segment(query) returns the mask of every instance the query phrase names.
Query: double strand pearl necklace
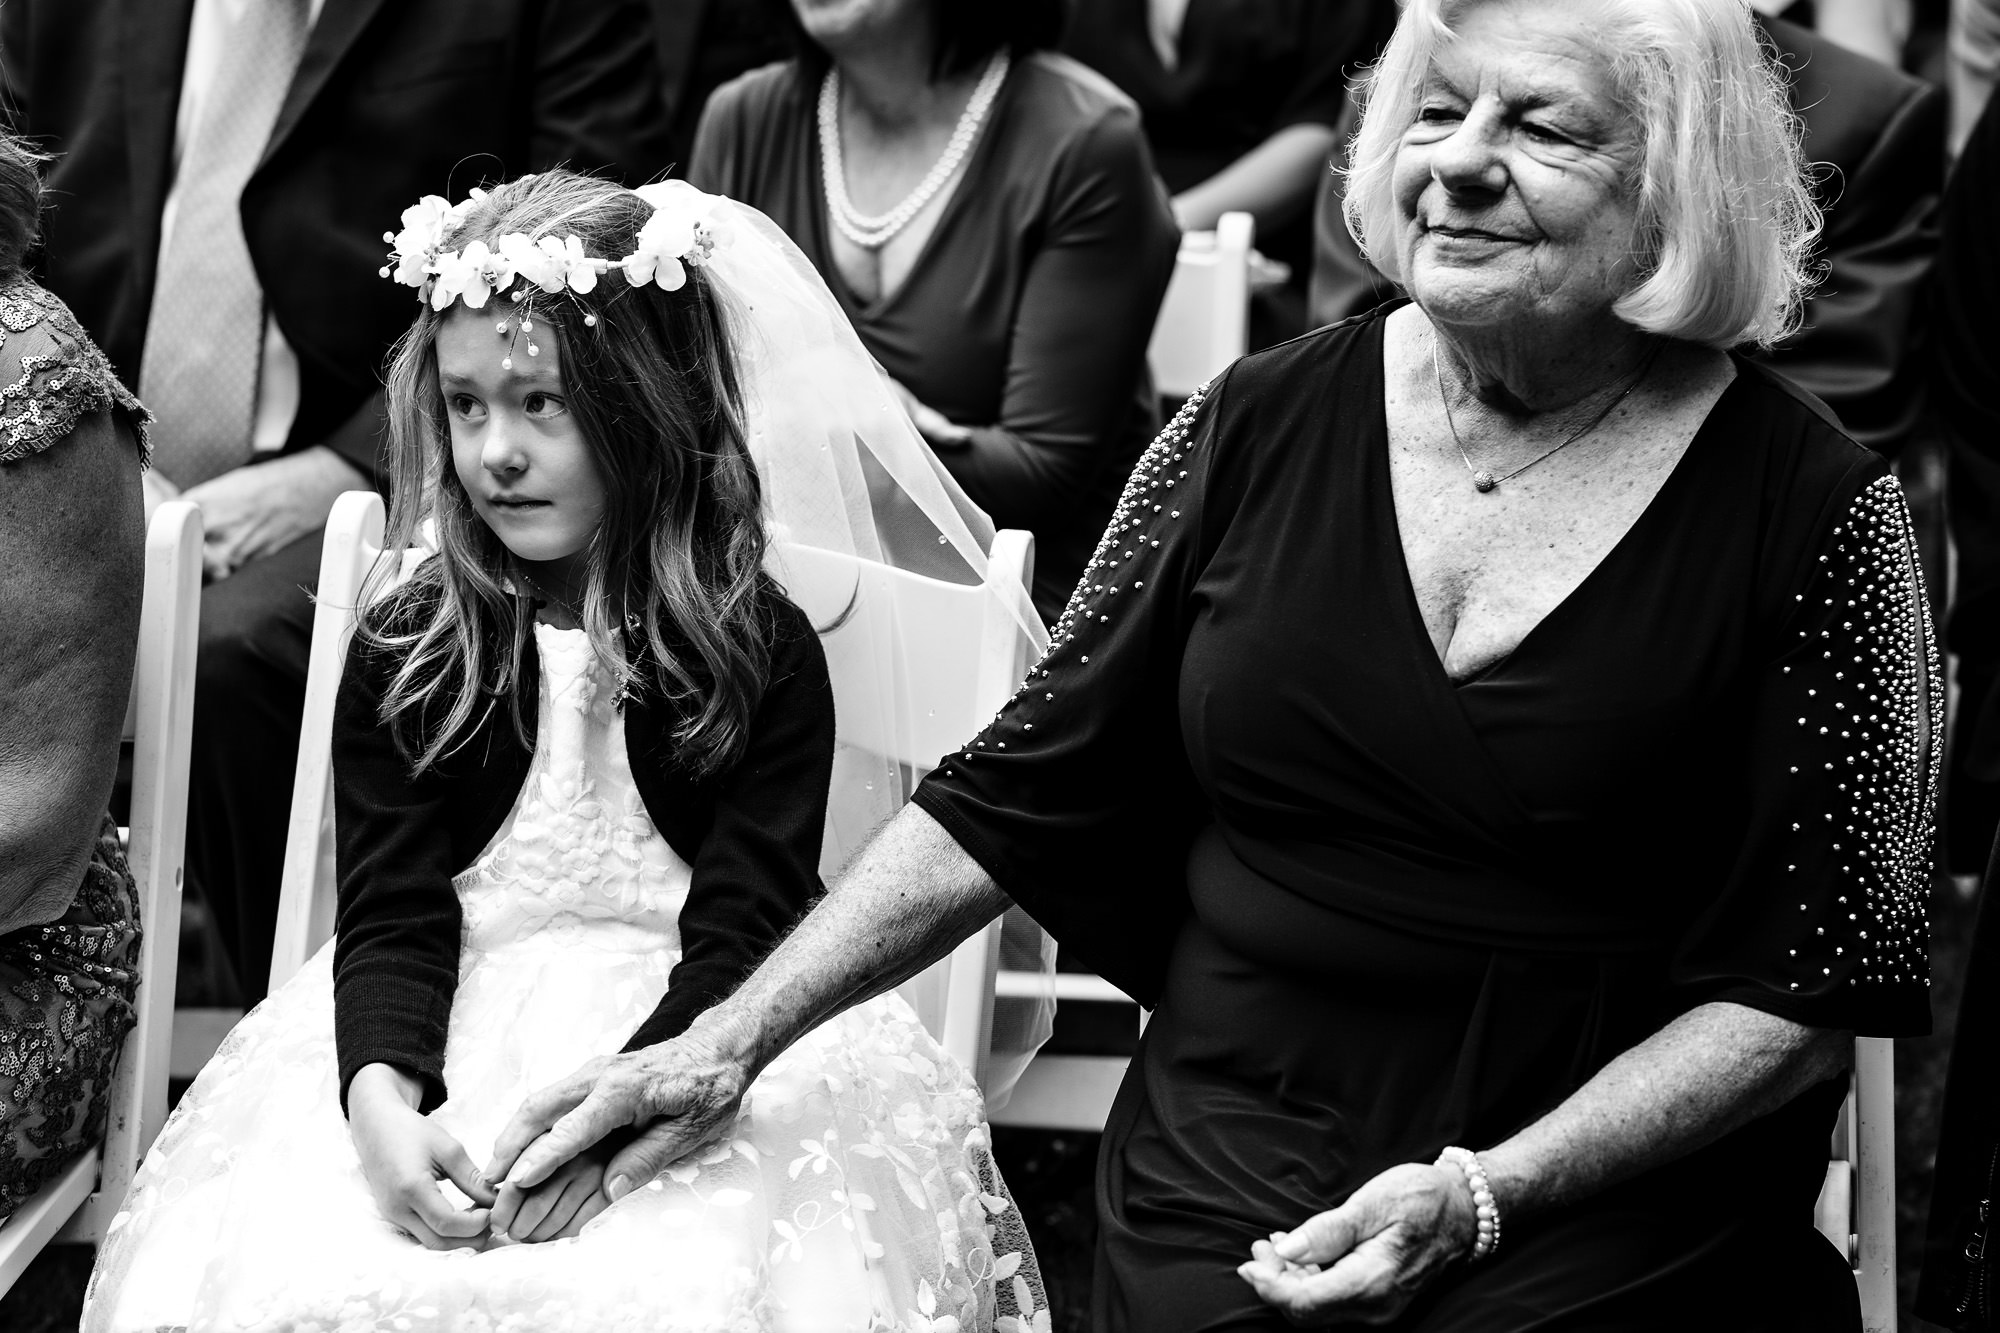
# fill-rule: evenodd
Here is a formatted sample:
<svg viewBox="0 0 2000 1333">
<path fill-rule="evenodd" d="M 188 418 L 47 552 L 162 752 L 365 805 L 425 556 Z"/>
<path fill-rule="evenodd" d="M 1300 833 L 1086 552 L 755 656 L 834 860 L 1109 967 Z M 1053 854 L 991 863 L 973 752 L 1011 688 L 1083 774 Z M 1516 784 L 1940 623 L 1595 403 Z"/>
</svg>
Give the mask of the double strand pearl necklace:
<svg viewBox="0 0 2000 1333">
<path fill-rule="evenodd" d="M 1008 73 L 1010 61 L 1006 50 L 995 53 L 972 93 L 941 156 L 914 189 L 886 213 L 873 216 L 862 214 L 854 207 L 846 187 L 839 124 L 840 76 L 837 66 L 829 69 L 822 83 L 816 110 L 825 196 L 834 225 L 852 242 L 865 250 L 877 250 L 902 231 L 953 177 L 972 145 Z"/>
</svg>

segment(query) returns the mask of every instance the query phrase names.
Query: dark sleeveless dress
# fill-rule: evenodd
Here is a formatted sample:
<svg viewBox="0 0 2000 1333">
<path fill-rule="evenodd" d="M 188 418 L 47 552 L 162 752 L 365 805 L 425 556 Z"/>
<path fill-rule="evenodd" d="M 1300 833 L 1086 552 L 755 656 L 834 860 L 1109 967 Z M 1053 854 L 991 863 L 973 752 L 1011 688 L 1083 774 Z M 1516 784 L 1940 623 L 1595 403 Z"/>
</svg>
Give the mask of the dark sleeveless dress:
<svg viewBox="0 0 2000 1333">
<path fill-rule="evenodd" d="M 1389 1165 L 1431 1161 L 1446 1143 L 1486 1149 L 1547 1112 L 1612 1058 L 1695 1005 L 1728 1001 L 1815 1026 L 1899 1035 L 1928 1026 L 1925 916 L 1939 686 L 1903 499 L 1883 460 L 1850 442 L 1815 401 L 1746 361 L 1654 501 L 1590 576 L 1503 661 L 1467 683 L 1448 679 L 1425 630 L 1404 566 L 1389 478 L 1382 367 L 1384 309 L 1238 362 L 1148 450 L 1044 660 L 992 726 L 941 765 L 915 798 L 1073 954 L 1155 1009 L 1103 1139 L 1094 1327 L 1106 1333 L 1287 1327 L 1233 1272 L 1255 1240 L 1333 1206 Z M 1842 1086 L 1830 1082 L 1689 1157 L 1553 1215 L 1511 1223 L 1493 1260 L 1454 1270 L 1395 1326 L 1408 1331 L 1859 1329 L 1853 1280 L 1810 1222 Z"/>
<path fill-rule="evenodd" d="M 68 912 L 52 923 L 0 933 L 0 1223 L 73 1159 L 103 1138 L 111 1079 L 125 1034 L 132 1025 L 140 938 L 137 893 L 113 823 L 107 814 Z M 61 301 L 29 281 L 0 284 L 0 353 L 14 343 L 19 353 L 3 360 L 20 371 L 12 383 L 0 384 L 0 469 L 63 443 L 84 416 L 111 408 L 131 421 L 144 456 L 147 416 Z"/>
</svg>

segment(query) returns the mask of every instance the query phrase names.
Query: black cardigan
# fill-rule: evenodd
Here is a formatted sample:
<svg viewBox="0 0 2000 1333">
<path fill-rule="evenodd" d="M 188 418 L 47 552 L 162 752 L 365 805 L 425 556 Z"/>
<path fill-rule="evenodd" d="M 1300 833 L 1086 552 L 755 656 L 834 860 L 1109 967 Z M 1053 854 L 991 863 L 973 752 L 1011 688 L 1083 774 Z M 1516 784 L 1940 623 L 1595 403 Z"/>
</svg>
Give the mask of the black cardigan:
<svg viewBox="0 0 2000 1333">
<path fill-rule="evenodd" d="M 497 707 L 468 743 L 415 779 L 379 715 L 380 702 L 398 663 L 357 641 L 348 658 L 336 705 L 332 740 L 339 894 L 334 969 L 335 1022 L 342 1103 L 354 1072 L 373 1061 L 399 1065 L 426 1080 L 425 1111 L 443 1101 L 446 1033 L 459 973 L 461 915 L 452 876 L 472 863 L 502 825 L 526 780 L 533 755 L 517 736 L 508 707 Z M 655 827 L 694 872 L 679 922 L 683 954 L 669 975 L 667 992 L 625 1045 L 628 1051 L 669 1039 L 733 989 L 823 889 L 817 872 L 834 744 L 833 698 L 823 651 L 805 614 L 773 589 L 768 594 L 776 626 L 770 677 L 739 760 L 720 774 L 700 778 L 676 762 L 670 737 L 678 715 L 664 702 L 641 696 L 624 708 L 626 746 L 638 789 Z M 519 686 L 527 725 L 534 727 L 539 699 L 539 658 L 529 653 Z"/>
</svg>

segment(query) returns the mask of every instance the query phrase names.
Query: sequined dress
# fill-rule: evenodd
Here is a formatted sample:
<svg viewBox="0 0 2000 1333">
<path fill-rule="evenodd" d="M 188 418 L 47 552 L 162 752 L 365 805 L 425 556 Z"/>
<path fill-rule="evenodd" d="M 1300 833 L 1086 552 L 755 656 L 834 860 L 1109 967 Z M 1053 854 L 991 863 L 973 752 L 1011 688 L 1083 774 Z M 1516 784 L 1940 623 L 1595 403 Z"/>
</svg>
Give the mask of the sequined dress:
<svg viewBox="0 0 2000 1333">
<path fill-rule="evenodd" d="M 730 1135 L 609 1207 L 572 1239 L 444 1252 L 426 1250 L 381 1217 L 370 1195 L 338 1103 L 330 945 L 239 1025 L 175 1110 L 102 1247 L 83 1321 L 84 1330 L 507 1331 L 734 1333 L 1016 1328 L 1029 1333 L 1046 1303 L 1032 1251 L 991 1158 L 979 1092 L 893 994 L 854 1009 L 806 1035 L 759 1076 Z M 512 811 L 485 851 L 453 881 L 462 906 L 464 944 L 445 1057 L 449 1098 L 432 1113 L 480 1163 L 524 1096 L 621 1045 L 660 999 L 682 947 L 678 919 L 693 873 L 652 824 L 631 773 L 613 676 L 599 664 L 583 631 L 537 626 L 541 698 L 532 768 Z"/>
<path fill-rule="evenodd" d="M 993 724 L 929 778 L 915 798 L 1079 960 L 1156 1007 L 1110 1117 L 1100 1161 L 1095 1327 L 1101 1333 L 1284 1329 L 1233 1271 L 1256 1240 L 1327 1209 L 1386 1167 L 1502 1142 L 1673 1017 L 1705 1002 L 1732 1002 L 1810 1025 L 1896 1036 L 1928 1025 L 1925 919 L 1940 689 L 1904 501 L 1884 461 L 1850 442 L 1815 402 L 1745 361 L 1656 497 L 1596 569 L 1499 664 L 1465 682 L 1444 673 L 1407 576 L 1390 482 L 1382 365 L 1384 309 L 1238 362 L 1147 452 L 1044 660 Z M 1507 1223 L 1500 1253 L 1449 1274 L 1394 1326 L 1412 1333 L 1859 1328 L 1846 1263 L 1810 1226 L 1841 1084 L 1828 1082 L 1695 1154 L 1556 1213 Z"/>
<path fill-rule="evenodd" d="M 136 892 L 113 823 L 106 816 L 68 910 L 52 922 L 0 933 L 0 1223 L 67 1163 L 103 1137 L 110 1083 L 123 1038 L 133 1020 L 140 928 Z M 61 301 L 27 280 L 0 284 L 0 469 L 60 446 L 85 416 L 110 409 L 126 417 L 144 459 L 147 415 Z"/>
</svg>

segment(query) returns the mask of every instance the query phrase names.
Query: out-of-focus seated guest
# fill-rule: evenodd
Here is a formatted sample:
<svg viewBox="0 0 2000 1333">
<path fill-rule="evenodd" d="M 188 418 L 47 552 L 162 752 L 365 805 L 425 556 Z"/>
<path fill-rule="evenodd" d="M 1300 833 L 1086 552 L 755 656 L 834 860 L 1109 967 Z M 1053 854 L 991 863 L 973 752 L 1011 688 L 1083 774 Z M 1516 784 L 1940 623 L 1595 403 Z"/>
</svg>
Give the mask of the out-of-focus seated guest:
<svg viewBox="0 0 2000 1333">
<path fill-rule="evenodd" d="M 1793 19 L 1849 50 L 1899 69 L 1914 17 L 1913 0 L 1789 0 L 1752 0 L 1752 5 L 1761 15 Z"/>
<path fill-rule="evenodd" d="M 0 1224 L 71 1159 L 103 1137 L 112 1071 L 133 1014 L 140 923 L 135 888 L 106 807 L 114 779 L 134 657 L 142 580 L 143 510 L 140 478 L 146 447 L 146 414 L 63 304 L 24 275 L 22 257 L 35 239 L 41 195 L 36 158 L 13 138 L 0 133 Z"/>
<path fill-rule="evenodd" d="M 1258 249 L 1292 269 L 1289 283 L 1258 291 L 1252 305 L 1251 346 L 1267 346 L 1306 329 L 1304 305 L 1312 251 L 1311 208 L 1314 192 L 1338 144 L 1336 128 L 1347 105 L 1346 82 L 1359 63 L 1373 58 L 1395 22 L 1394 0 L 1072 0 L 1061 49 L 1107 76 L 1139 104 L 1148 140 L 1183 230 L 1211 230 L 1226 211 L 1248 211 L 1256 218 Z"/>
<path fill-rule="evenodd" d="M 1895 477 L 1810 397 L 1736 348 L 1781 338 L 1794 320 L 1816 218 L 1783 91 L 1738 0 L 1412 0 L 1372 80 L 1348 207 L 1366 248 L 1413 299 L 1238 361 L 1149 448 L 1042 662 L 990 727 L 952 754 L 784 945 L 682 1038 L 553 1086 L 506 1135 L 528 1177 L 620 1123 L 646 1126 L 637 1155 L 665 1161 L 713 1133 L 762 1064 L 832 1010 L 885 987 L 1015 899 L 1081 960 L 1154 1009 L 1101 1145 L 1096 1330 L 1254 1330 L 1392 1320 L 1399 1331 L 1858 1330 L 1853 1276 L 1810 1224 L 1854 1031 L 1900 1034 L 1928 1026 L 1925 921 L 1939 688 L 1907 513 Z"/>
<path fill-rule="evenodd" d="M 1952 869 L 1969 874 L 1982 868 L 2000 822 L 2000 396 L 2000 360 L 1990 326 L 1995 303 L 2000 301 L 2000 258 L 1994 251 L 1993 211 L 2000 206 L 2000 115 L 1990 102 L 1957 164 L 1943 209 L 1943 241 L 1930 303 L 1933 324 L 1931 390 L 1935 416 L 1944 432 L 1948 470 L 1948 519 L 1958 555 L 1947 639 L 1956 656 L 1959 689 L 1946 824 Z M 2000 921 L 2000 908 L 1987 914 Z"/>
<path fill-rule="evenodd" d="M 1996 74 L 2000 74 L 2000 0 L 1952 0 L 1948 32 L 1948 72 L 1952 101 L 1951 145 L 1954 155 L 1962 149 L 1992 95 Z"/>
<path fill-rule="evenodd" d="M 1982 831 L 1991 848 L 2000 814 L 2000 396 L 2000 359 L 1989 324 L 2000 295 L 2000 258 L 1993 249 L 1993 219 L 2000 206 L 2000 99 L 1989 100 L 1954 169 L 1943 207 L 1942 242 L 1932 299 L 1935 362 L 1931 401 L 1945 436 L 1949 467 L 1948 514 L 1958 554 L 1949 637 L 1958 658 L 1959 707 L 1956 716 L 1946 824 L 1955 870 L 1979 868 L 1974 840 Z M 1947 1329 L 1992 1330 L 1995 1326 L 1994 1264 L 2000 1250 L 1992 1237 L 1995 1151 L 2000 1149 L 2000 1078 L 1993 1056 L 2000 1039 L 2000 860 L 1988 856 L 1966 969 L 1944 1097 L 1916 1314 Z"/>
<path fill-rule="evenodd" d="M 790 0 L 800 56 L 742 77 L 713 95 L 698 133 L 690 181 L 758 208 L 783 227 L 824 275 L 867 346 L 902 388 L 916 424 L 972 500 L 1000 527 L 1029 529 L 1036 537 L 1035 606 L 1052 621 L 1075 583 L 1131 467 L 1159 422 L 1144 355 L 1178 242 L 1132 103 L 1077 62 L 1044 51 L 1061 24 L 1057 0 Z"/>
<path fill-rule="evenodd" d="M 1759 19 L 1789 75 L 1790 108 L 1804 121 L 1804 148 L 1825 222 L 1812 262 L 1825 272 L 1807 301 L 1798 331 L 1760 355 L 1835 410 L 1844 428 L 1860 443 L 1892 457 L 1899 452 L 1919 422 L 1923 401 L 1922 309 L 1925 286 L 1936 253 L 1938 202 L 1942 192 L 1945 98 L 1935 86 L 1874 61 L 1793 22 Z M 1341 180 L 1329 174 L 1318 197 L 1313 297 L 1313 322 L 1326 324 L 1369 308 L 1394 290 L 1363 260 L 1341 218 Z"/>
</svg>

